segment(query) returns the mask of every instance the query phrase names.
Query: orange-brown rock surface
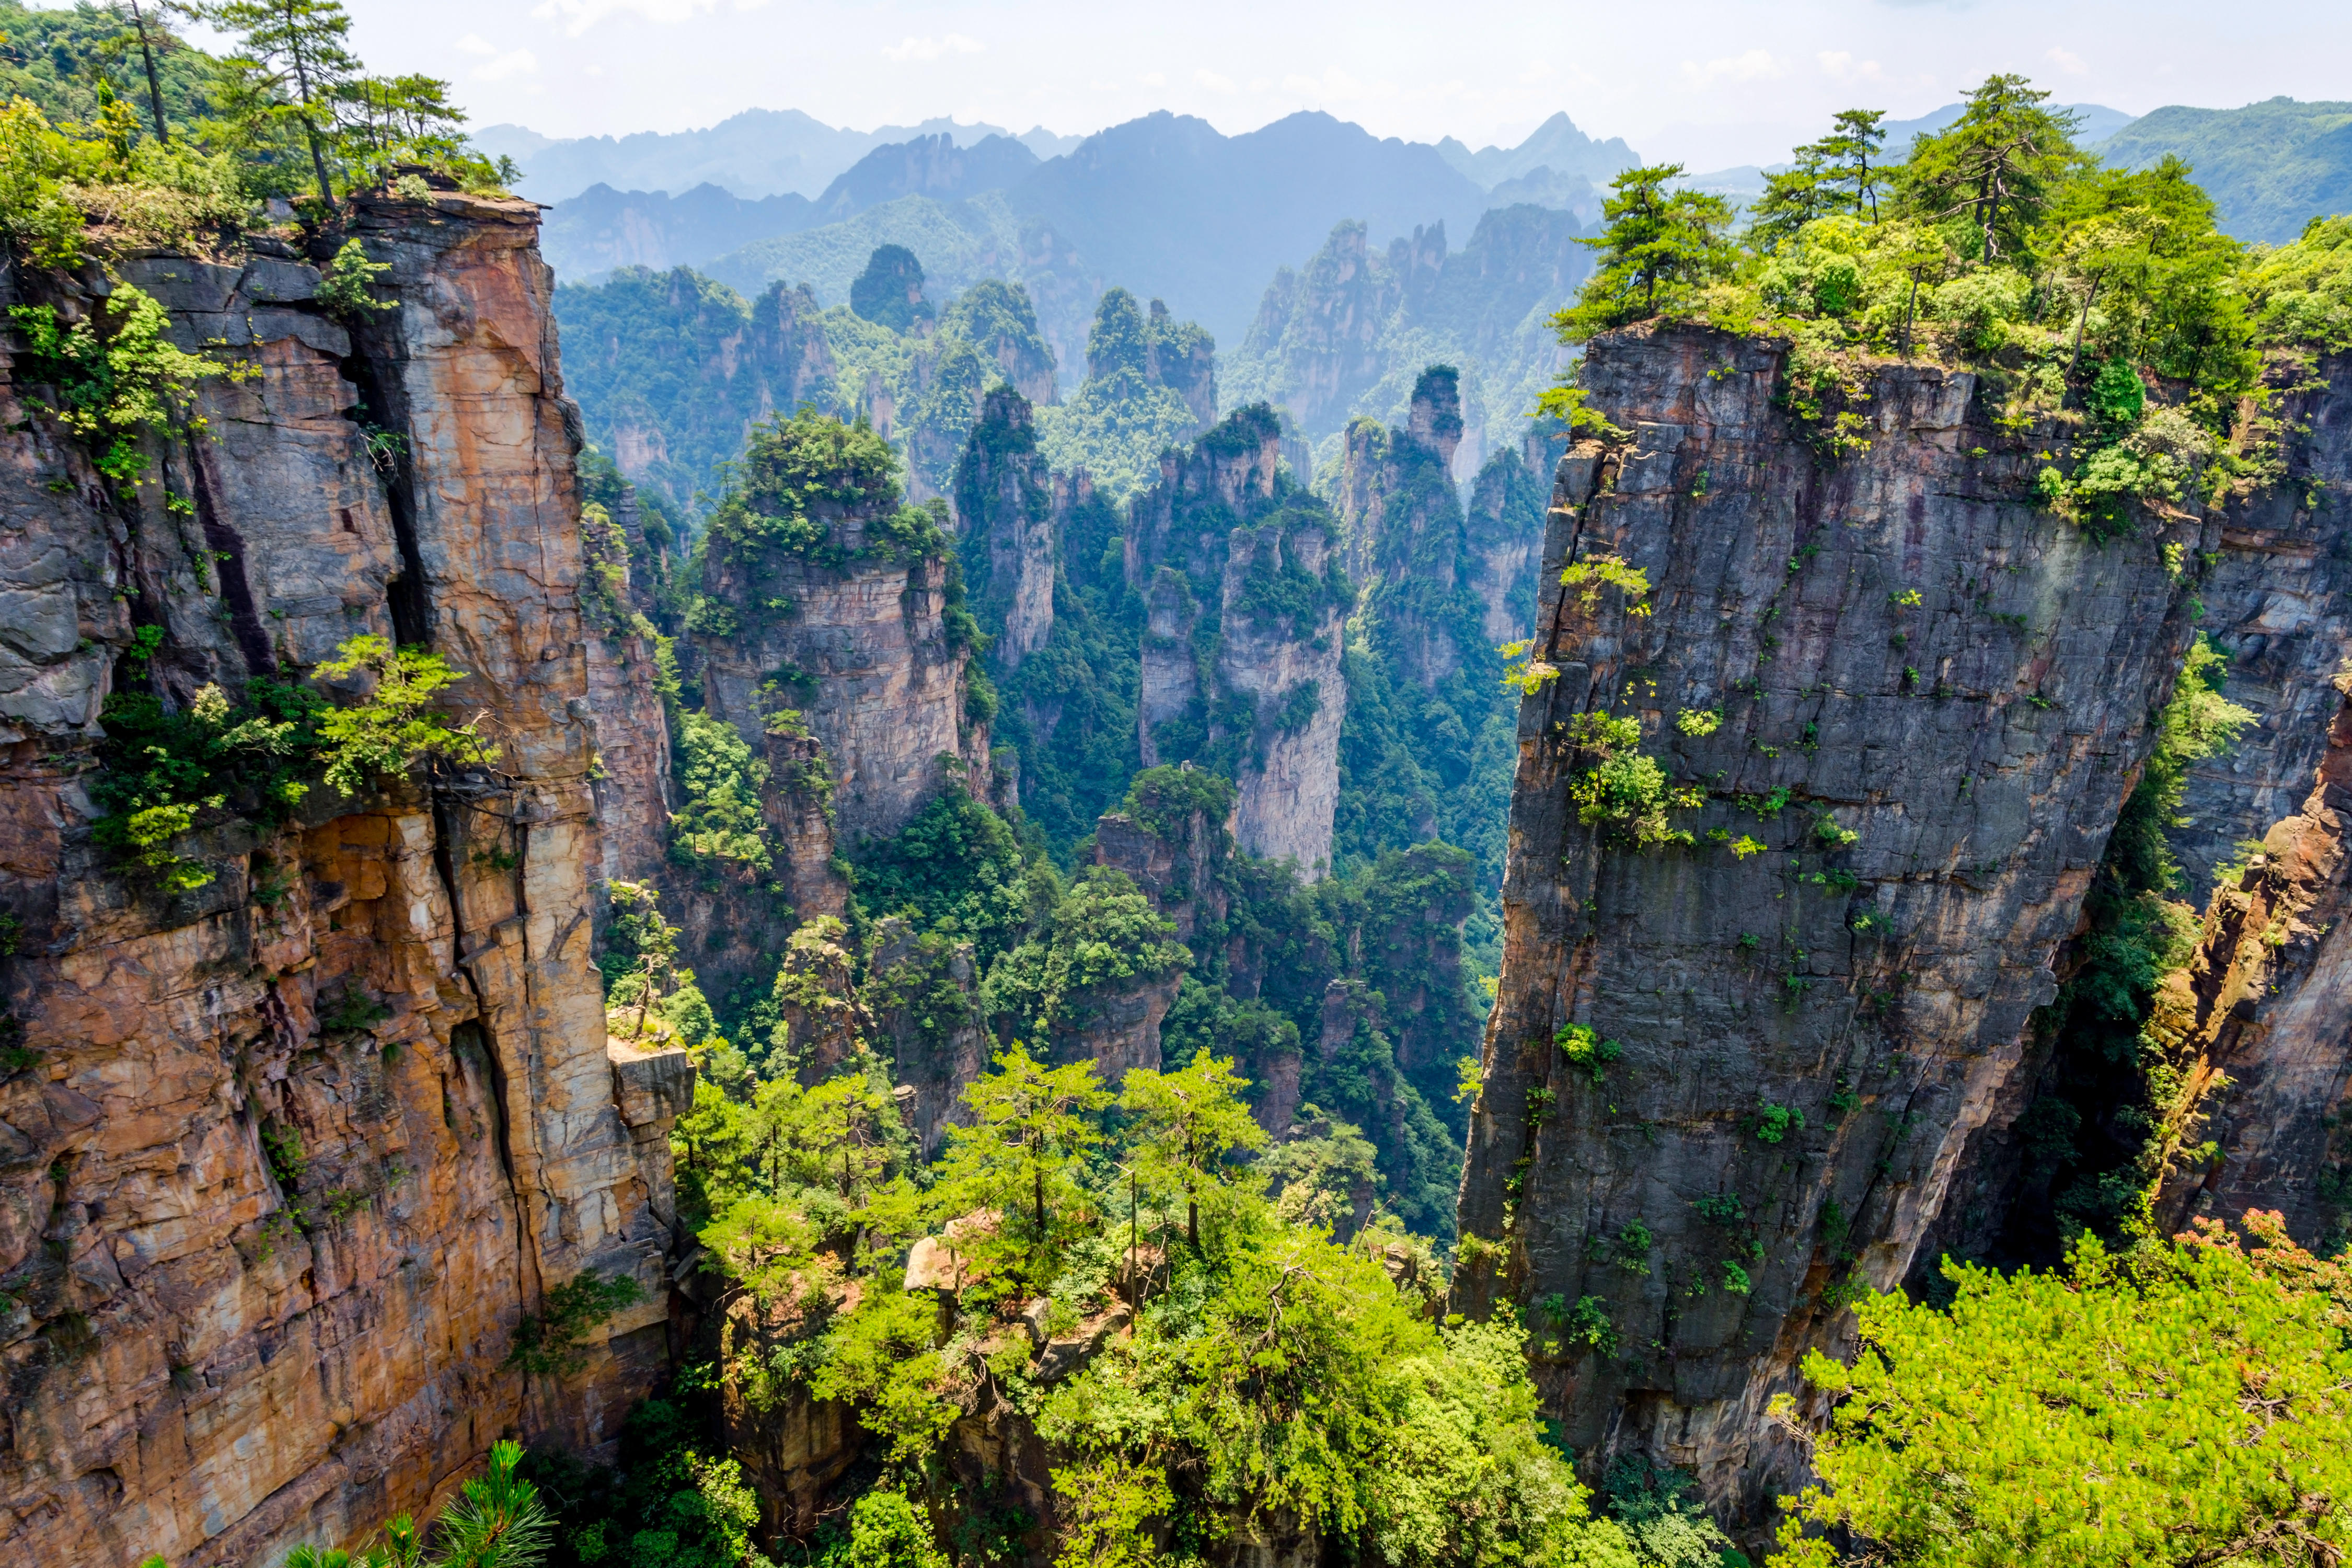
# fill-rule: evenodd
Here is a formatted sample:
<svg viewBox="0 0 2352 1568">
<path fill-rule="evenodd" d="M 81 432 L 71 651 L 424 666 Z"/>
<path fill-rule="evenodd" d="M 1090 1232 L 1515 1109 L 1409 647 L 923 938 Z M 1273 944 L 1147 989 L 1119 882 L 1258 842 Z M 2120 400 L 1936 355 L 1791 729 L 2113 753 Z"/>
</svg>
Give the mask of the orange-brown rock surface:
<svg viewBox="0 0 2352 1568">
<path fill-rule="evenodd" d="M 2347 1094 L 2352 1075 L 2352 858 L 2345 840 L 2352 826 L 2352 701 L 2339 698 L 2313 789 L 2301 812 L 2271 826 L 2260 854 L 2238 879 L 2215 887 L 2197 956 L 2159 995 L 2154 1026 L 2184 1037 L 2182 1094 L 2206 1119 L 2191 1141 L 2211 1140 L 2214 1158 L 2175 1173 L 2164 1189 L 2161 1205 L 2169 1231 L 2185 1229 L 2192 1218 L 2217 1217 L 2236 1225 L 2249 1209 L 2280 1210 L 2297 1242 L 2330 1252 L 2343 1245 L 2346 1214 Z"/>
<path fill-rule="evenodd" d="M 666 1128 L 693 1083 L 682 1054 L 607 1053 L 591 920 L 600 867 L 594 714 L 573 470 L 578 426 L 562 397 L 533 207 L 449 195 L 425 203 L 359 201 L 351 218 L 394 306 L 353 328 L 317 306 L 315 271 L 293 260 L 131 262 L 121 275 L 163 301 L 185 346 L 221 340 L 258 374 L 203 384 L 204 434 L 151 446 L 152 484 L 139 506 L 116 501 L 13 374 L 0 395 L 0 592 L 11 605 L 0 659 L 0 883 L 9 1040 L 0 1079 L 0 1563 L 275 1563 L 294 1542 L 356 1542 L 397 1510 L 422 1511 L 506 1432 L 595 1445 L 666 1360 L 671 1208 Z M 165 628 L 153 682 L 169 698 L 311 665 L 359 631 L 425 643 L 469 677 L 451 691 L 455 717 L 479 715 L 500 759 L 356 800 L 315 784 L 296 819 L 268 831 L 216 811 L 178 847 L 212 873 L 205 886 L 171 893 L 93 843 L 89 787 L 103 694 L 139 676 L 123 657 L 131 620 Z M 644 1300 L 604 1327 L 582 1374 L 530 1383 L 504 1366 L 520 1315 L 585 1268 L 635 1278 Z M 16 276 L 5 286 L 71 312 L 91 308 L 82 288 Z"/>
</svg>

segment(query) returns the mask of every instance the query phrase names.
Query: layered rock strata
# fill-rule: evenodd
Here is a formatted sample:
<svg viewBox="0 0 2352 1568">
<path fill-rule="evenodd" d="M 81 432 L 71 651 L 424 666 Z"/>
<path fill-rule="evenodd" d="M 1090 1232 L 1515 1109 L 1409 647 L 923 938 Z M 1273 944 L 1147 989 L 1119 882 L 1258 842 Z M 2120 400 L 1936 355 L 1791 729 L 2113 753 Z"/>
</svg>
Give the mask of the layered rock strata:
<svg viewBox="0 0 2352 1568">
<path fill-rule="evenodd" d="M 2338 708 L 2323 733 L 2326 749 L 2303 811 L 2271 826 L 2253 862 L 2237 879 L 2215 887 L 2197 956 L 2159 994 L 2153 1024 L 2183 1059 L 2179 1100 L 2204 1121 L 2190 1139 L 2211 1142 L 2215 1157 L 2177 1171 L 2159 1195 L 2159 1217 L 2170 1232 L 2208 1215 L 2235 1224 L 2249 1208 L 2280 1211 L 2297 1242 L 2329 1254 L 2342 1247 L 2352 1191 L 2347 1191 L 2347 1088 L 2352 1088 L 2352 1024 L 2344 1003 L 2352 994 L 2352 856 L 2346 853 L 2352 825 L 2352 707 L 2338 681 Z"/>
<path fill-rule="evenodd" d="M 2239 840 L 2256 839 L 2299 807 L 2326 749 L 2337 696 L 2330 682 L 2352 655 L 2352 353 L 2338 353 L 2312 363 L 2285 359 L 2270 369 L 2274 408 L 2263 436 L 2277 441 L 2274 479 L 2227 500 L 2217 552 L 2201 574 L 2198 591 L 2206 611 L 2199 623 L 2231 660 L 2223 695 L 2255 713 L 2257 721 L 2225 752 L 2191 766 L 2178 824 L 2169 834 L 2197 900 L 2202 901 L 2217 863 L 2236 858 Z"/>
<path fill-rule="evenodd" d="M 316 272 L 283 258 L 226 265 L 149 258 L 120 274 L 165 304 L 183 347 L 222 342 L 252 373 L 200 384 L 205 435 L 149 444 L 151 482 L 122 504 L 11 377 L 0 585 L 12 601 L 0 692 L 10 743 L 0 795 L 0 895 L 8 909 L 8 1049 L 0 1089 L 0 1352 L 10 1379 L 0 1465 L 0 1556 L 13 1563 L 129 1562 L 155 1552 L 184 1568 L 278 1562 L 294 1542 L 356 1542 L 397 1510 L 422 1513 L 504 1433 L 593 1447 L 665 1364 L 671 1227 L 667 1126 L 693 1083 L 682 1055 L 608 1054 L 590 918 L 600 868 L 592 674 L 574 479 L 578 421 L 562 398 L 533 207 L 442 194 L 427 203 L 355 201 L 351 221 L 395 305 L 351 331 L 315 303 Z M 101 697 L 140 680 L 131 621 L 163 630 L 147 679 L 167 701 L 304 670 L 361 631 L 426 644 L 468 677 L 449 694 L 499 744 L 499 763 L 353 800 L 320 784 L 276 828 L 215 809 L 173 847 L 210 874 L 202 887 L 168 892 L 94 842 L 89 790 Z M 643 1300 L 603 1328 L 583 1373 L 529 1381 L 505 1364 L 520 1316 L 587 1268 L 635 1279 Z M 72 315 L 95 305 L 79 288 L 19 276 L 8 287 Z"/>
<path fill-rule="evenodd" d="M 2103 547 L 2032 501 L 2033 443 L 1994 428 L 1969 374 L 1885 363 L 1868 374 L 1866 447 L 1831 459 L 1818 433 L 1776 406 L 1777 348 L 1706 330 L 1631 330 L 1594 342 L 1582 373 L 1595 405 L 1632 435 L 1622 447 L 1580 445 L 1560 463 L 1545 551 L 1533 690 L 1521 706 L 1501 986 L 1489 1025 L 1463 1190 L 1458 1310 L 1515 1300 L 1537 1332 L 1538 1384 L 1580 1453 L 1639 1447 L 1696 1469 L 1710 1496 L 1738 1518 L 1760 1507 L 1801 1465 L 1761 1417 L 1808 1348 L 1851 1332 L 1842 1293 L 1900 1280 L 1944 1202 L 1954 1168 L 2018 1068 L 2026 1018 L 2057 989 L 2050 963 L 2069 932 L 2191 632 L 2189 590 L 2168 574 L 2163 548 L 2214 549 L 2220 524 L 2188 516 Z M 1602 718 L 1632 721 L 1670 789 L 1636 808 L 1604 792 Z"/>
<path fill-rule="evenodd" d="M 1281 429 L 1272 411 L 1259 405 L 1231 416 L 1186 451 L 1163 457 L 1162 481 L 1132 504 L 1125 544 L 1128 580 L 1147 605 L 1139 705 L 1139 749 L 1144 766 L 1198 760 L 1231 775 L 1238 784 L 1232 828 L 1242 847 L 1270 859 L 1290 859 L 1309 880 L 1328 873 L 1339 785 L 1338 742 L 1346 710 L 1341 632 L 1349 595 L 1334 546 L 1338 529 L 1328 508 L 1297 489 L 1280 467 Z"/>
</svg>

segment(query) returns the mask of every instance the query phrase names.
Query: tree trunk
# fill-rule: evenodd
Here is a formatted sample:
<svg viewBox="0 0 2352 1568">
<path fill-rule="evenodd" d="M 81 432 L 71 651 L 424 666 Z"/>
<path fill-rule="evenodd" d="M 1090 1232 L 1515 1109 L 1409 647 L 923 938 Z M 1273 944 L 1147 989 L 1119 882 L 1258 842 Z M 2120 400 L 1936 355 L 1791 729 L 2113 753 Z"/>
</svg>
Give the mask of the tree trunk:
<svg viewBox="0 0 2352 1568">
<path fill-rule="evenodd" d="M 2067 397 L 2072 397 L 2071 384 L 2078 365 L 2081 347 L 2086 326 L 2088 310 L 2093 306 L 2103 279 L 2095 274 L 2078 319 L 2077 331 L 2074 335 L 2066 378 L 2068 384 Z"/>
<path fill-rule="evenodd" d="M 138 34 L 151 102 L 151 110 L 159 144 L 169 147 L 168 128 L 162 102 L 158 75 L 143 17 L 135 0 L 131 0 L 131 9 Z"/>
</svg>

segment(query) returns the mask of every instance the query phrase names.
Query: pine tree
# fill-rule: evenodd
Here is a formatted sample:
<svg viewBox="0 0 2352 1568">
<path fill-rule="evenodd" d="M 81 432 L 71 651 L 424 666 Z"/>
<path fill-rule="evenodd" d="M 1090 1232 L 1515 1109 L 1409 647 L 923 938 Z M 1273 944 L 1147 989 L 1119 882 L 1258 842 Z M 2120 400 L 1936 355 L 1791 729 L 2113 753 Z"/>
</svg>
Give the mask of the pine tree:
<svg viewBox="0 0 2352 1568">
<path fill-rule="evenodd" d="M 1731 220 L 1731 207 L 1720 197 L 1674 186 L 1685 166 L 1673 163 L 1626 170 L 1615 178 L 1602 206 L 1608 226 L 1601 237 L 1579 241 L 1602 253 L 1600 267 L 1580 290 L 1577 303 L 1555 316 L 1553 323 L 1563 342 L 1582 342 L 1599 331 L 1657 315 L 1729 268 L 1737 253 L 1724 235 Z"/>
<path fill-rule="evenodd" d="M 1990 264 L 2026 250 L 2031 231 L 2067 176 L 2089 162 L 2071 142 L 2074 116 L 2043 109 L 2049 91 L 2033 89 L 2022 75 L 1996 73 L 1970 95 L 1961 118 L 1945 132 L 1918 141 L 1903 174 L 1915 215 L 1937 222 L 1965 215 L 1979 238 L 1979 259 Z"/>
<path fill-rule="evenodd" d="M 335 122 L 335 101 L 362 73 L 361 62 L 344 45 L 352 23 L 341 0 L 208 0 L 191 8 L 194 15 L 239 38 L 243 51 L 226 63 L 240 69 L 242 95 L 270 94 L 275 110 L 293 119 L 303 132 L 321 201 L 331 210 L 336 202 L 326 157 L 327 141 Z"/>
</svg>

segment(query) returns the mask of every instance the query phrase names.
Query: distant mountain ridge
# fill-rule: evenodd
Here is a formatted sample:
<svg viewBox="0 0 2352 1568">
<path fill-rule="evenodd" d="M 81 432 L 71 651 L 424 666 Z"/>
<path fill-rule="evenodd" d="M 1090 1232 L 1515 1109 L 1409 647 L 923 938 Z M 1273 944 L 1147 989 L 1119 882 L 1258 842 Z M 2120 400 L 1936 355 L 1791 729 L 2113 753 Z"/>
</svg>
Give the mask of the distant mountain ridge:
<svg viewBox="0 0 2352 1568">
<path fill-rule="evenodd" d="M 2173 106 L 2158 109 L 2115 134 L 2097 149 L 2111 163 L 2143 168 L 2169 153 L 2192 165 L 2198 182 L 2215 199 L 2223 230 L 2242 240 L 2278 244 L 2293 240 L 2312 217 L 2352 211 L 2352 101 L 2304 102 L 2282 97 L 2232 110 L 2209 110 Z"/>
<path fill-rule="evenodd" d="M 620 191 L 683 194 L 708 183 L 746 200 L 792 194 L 813 199 L 875 148 L 946 135 L 959 147 L 970 147 L 997 136 L 1018 141 L 1036 157 L 1055 157 L 1082 141 L 1034 128 L 1016 137 L 1005 128 L 983 122 L 967 125 L 939 116 L 912 126 L 880 126 L 867 132 L 832 127 L 798 110 L 750 110 L 699 130 L 555 140 L 517 124 L 480 127 L 469 138 L 485 154 L 511 156 L 524 170 L 518 193 L 545 204 L 557 205 L 603 184 Z"/>
<path fill-rule="evenodd" d="M 1019 139 L 940 131 L 868 150 L 811 201 L 787 195 L 751 203 L 698 188 L 676 195 L 593 189 L 556 205 L 546 225 L 545 254 L 567 281 L 592 279 L 622 266 L 693 266 L 753 297 L 771 281 L 808 282 L 831 304 L 877 243 L 905 244 L 941 285 L 960 290 L 986 275 L 1025 283 L 1036 300 L 1041 323 L 1065 359 L 1083 344 L 1097 297 L 1114 283 L 1164 300 L 1179 317 L 1202 321 L 1223 344 L 1238 343 L 1275 269 L 1314 253 L 1337 222 L 1363 221 L 1375 245 L 1439 222 L 1468 234 L 1489 207 L 1528 202 L 1563 211 L 1593 205 L 1584 175 L 1543 174 L 1581 134 L 1559 116 L 1497 172 L 1533 161 L 1534 173 L 1492 195 L 1432 145 L 1381 138 L 1321 112 L 1303 112 L 1230 138 L 1202 120 L 1160 112 L 1098 132 L 1070 152 L 1041 162 Z"/>
</svg>

